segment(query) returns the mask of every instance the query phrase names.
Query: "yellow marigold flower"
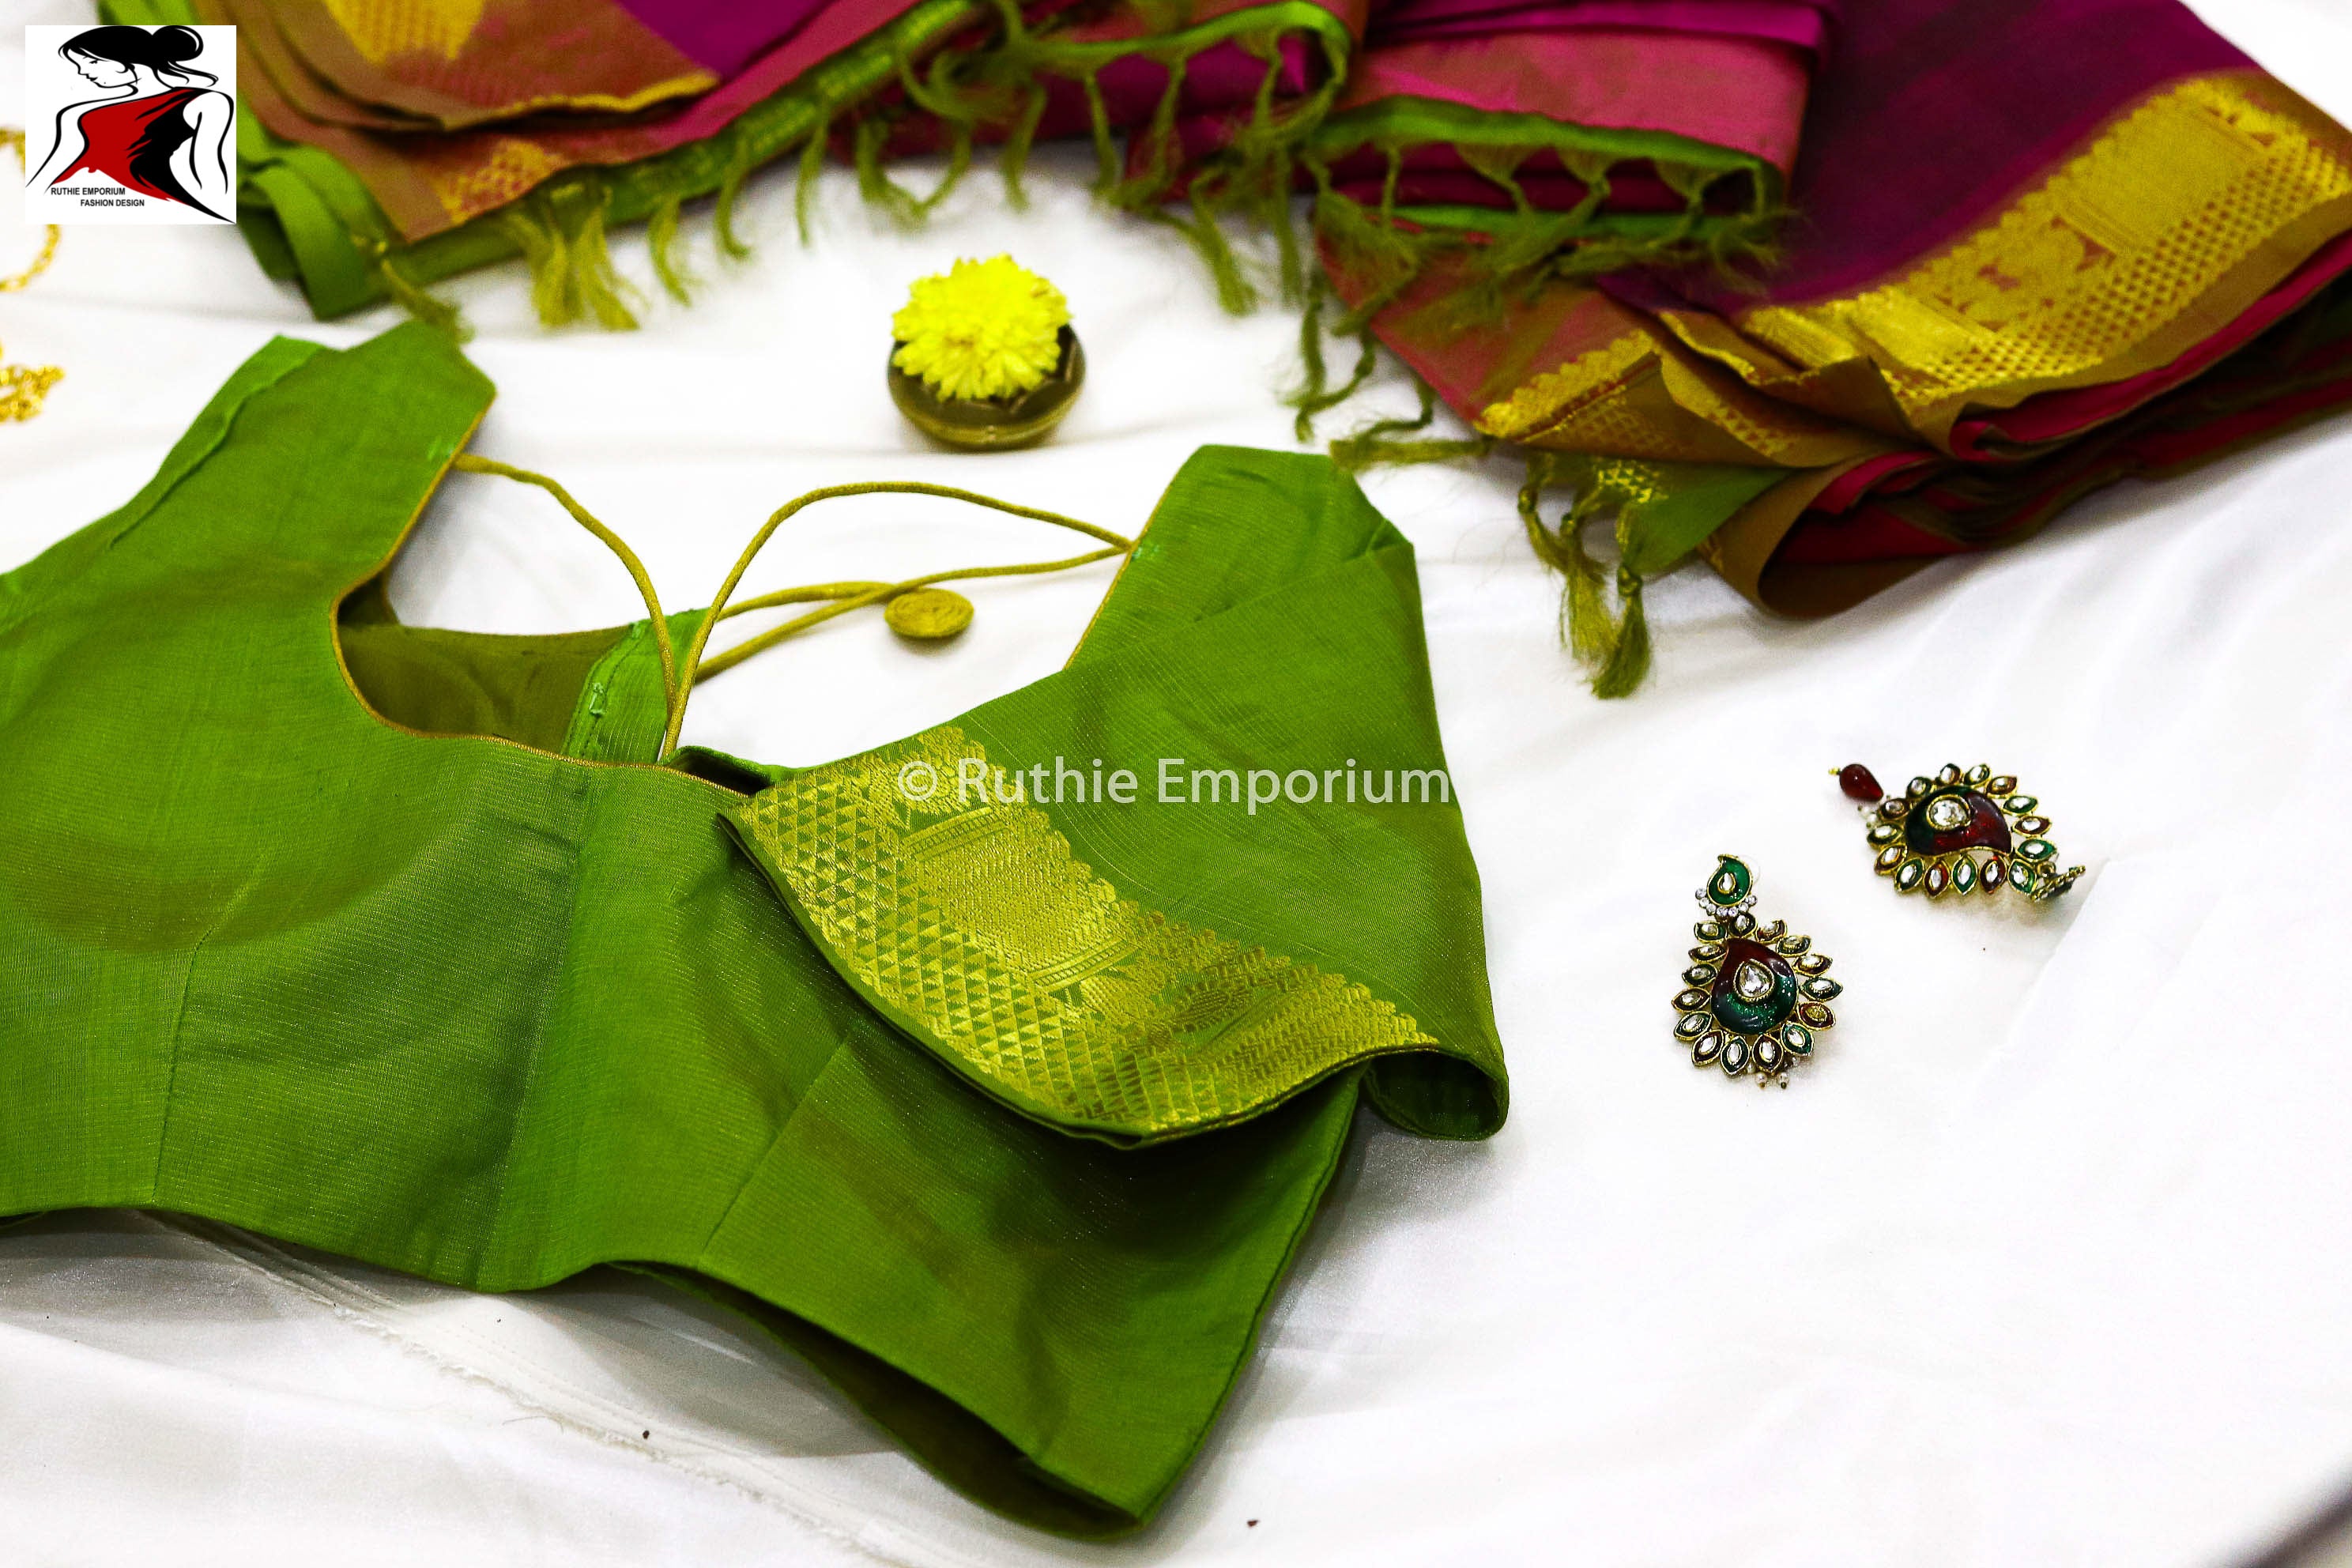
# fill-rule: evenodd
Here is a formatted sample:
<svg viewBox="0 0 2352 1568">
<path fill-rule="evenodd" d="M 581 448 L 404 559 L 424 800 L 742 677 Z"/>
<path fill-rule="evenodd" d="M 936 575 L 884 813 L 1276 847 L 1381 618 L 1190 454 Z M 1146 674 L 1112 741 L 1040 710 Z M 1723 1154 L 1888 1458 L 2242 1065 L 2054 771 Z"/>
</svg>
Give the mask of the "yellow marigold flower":
<svg viewBox="0 0 2352 1568">
<path fill-rule="evenodd" d="M 893 332 L 899 344 L 892 363 L 946 398 L 980 399 L 1010 396 L 1038 386 L 1061 359 L 1057 331 L 1070 321 L 1066 300 L 1054 285 L 1002 255 L 985 261 L 960 258 L 947 273 L 923 278 L 913 284 L 908 303 L 893 316 Z"/>
</svg>

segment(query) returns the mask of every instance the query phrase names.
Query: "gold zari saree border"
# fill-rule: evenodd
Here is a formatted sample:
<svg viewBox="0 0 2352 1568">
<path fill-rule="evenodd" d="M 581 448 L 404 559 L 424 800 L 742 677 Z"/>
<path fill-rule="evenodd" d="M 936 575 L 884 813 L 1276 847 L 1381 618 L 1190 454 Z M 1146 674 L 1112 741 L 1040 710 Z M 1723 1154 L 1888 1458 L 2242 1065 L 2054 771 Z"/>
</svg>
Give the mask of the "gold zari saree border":
<svg viewBox="0 0 2352 1568">
<path fill-rule="evenodd" d="M 893 746 L 793 775 L 748 799 L 730 820 L 817 942 L 861 992 L 982 1086 L 1027 1113 L 1067 1129 L 1139 1142 L 1207 1129 L 1252 1115 L 1339 1068 L 1382 1053 L 1436 1046 L 1413 1019 L 1343 976 L 1198 929 L 1129 900 L 1079 859 L 1043 810 L 1018 798 L 977 741 L 946 725 Z"/>
<path fill-rule="evenodd" d="M 1540 373 L 1482 412 L 1476 426 L 1484 433 L 1540 449 L 1671 461 L 1801 468 L 1839 461 L 1883 447 L 1880 440 L 1799 407 L 1760 395 L 1692 353 L 1685 346 L 1643 323 L 1551 372 Z"/>
<path fill-rule="evenodd" d="M 1895 280 L 1849 297 L 1740 311 L 1736 336 L 1714 318 L 1672 310 L 1660 317 L 1667 327 L 1759 388 L 1831 413 L 1868 420 L 1864 410 L 1820 401 L 1820 374 L 1859 362 L 1873 365 L 1906 426 L 1940 447 L 1965 407 L 2011 408 L 2037 393 L 2107 383 L 2158 368 L 2221 330 L 2276 285 L 2352 216 L 2352 141 L 2318 110 L 2265 76 L 2235 73 L 2190 79 L 2159 90 L 2113 120 L 2054 173 L 1988 221 Z"/>
<path fill-rule="evenodd" d="M 2103 384 L 2161 368 L 2223 329 L 2352 220 L 2352 139 L 2317 109 L 2265 76 L 2237 72 L 2195 77 L 2160 89 L 2110 120 L 2053 173 L 1900 277 L 1856 293 L 1804 303 L 1757 305 L 1727 319 L 1699 310 L 1666 310 L 1651 319 L 1621 308 L 1624 333 L 1526 381 L 1486 409 L 1477 424 L 1489 434 L 1548 448 L 1692 461 L 1748 461 L 1799 468 L 1839 461 L 1909 438 L 1948 449 L 1954 423 L 1968 408 L 2011 408 L 2040 393 Z"/>
</svg>

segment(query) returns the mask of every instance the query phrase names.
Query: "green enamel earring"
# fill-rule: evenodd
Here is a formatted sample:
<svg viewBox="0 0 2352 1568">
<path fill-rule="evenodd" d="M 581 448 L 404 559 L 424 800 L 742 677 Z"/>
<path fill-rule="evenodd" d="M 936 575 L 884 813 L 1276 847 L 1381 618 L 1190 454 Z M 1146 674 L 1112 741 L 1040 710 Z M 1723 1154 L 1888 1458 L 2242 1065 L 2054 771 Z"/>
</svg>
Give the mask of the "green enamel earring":
<svg viewBox="0 0 2352 1568">
<path fill-rule="evenodd" d="M 1836 773 L 1841 791 L 1860 806 L 1877 872 L 1893 879 L 1898 891 L 1996 895 L 2005 884 L 2037 904 L 2052 901 L 2067 891 L 2085 870 L 2080 866 L 2058 869 L 2058 850 L 2049 837 L 2052 825 L 2034 796 L 2019 792 L 2018 780 L 1980 764 L 1964 773 L 1957 763 L 1948 763 L 1933 777 L 1914 777 L 1901 795 L 1885 794 L 1868 767 L 1851 763 Z"/>
<path fill-rule="evenodd" d="M 1827 1003 L 1842 993 L 1842 984 L 1827 976 L 1832 960 L 1812 950 L 1809 937 L 1789 933 L 1783 921 L 1759 925 L 1754 915 L 1753 875 L 1743 860 L 1723 854 L 1713 876 L 1696 894 L 1704 916 L 1693 930 L 1698 940 L 1673 1005 L 1680 1016 L 1673 1032 L 1677 1041 L 1690 1049 L 1695 1067 L 1717 1067 L 1735 1079 L 1753 1070 L 1761 1088 L 1787 1087 L 1789 1068 L 1811 1055 L 1817 1041 L 1836 1021 Z"/>
</svg>

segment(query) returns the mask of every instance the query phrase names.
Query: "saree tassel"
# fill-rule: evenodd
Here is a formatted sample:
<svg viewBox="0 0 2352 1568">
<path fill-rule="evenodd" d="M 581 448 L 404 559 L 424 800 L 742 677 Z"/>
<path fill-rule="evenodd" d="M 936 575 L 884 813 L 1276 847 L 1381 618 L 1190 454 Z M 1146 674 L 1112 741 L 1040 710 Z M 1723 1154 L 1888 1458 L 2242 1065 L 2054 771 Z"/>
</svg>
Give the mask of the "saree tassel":
<svg viewBox="0 0 2352 1568">
<path fill-rule="evenodd" d="M 391 258 L 388 246 L 381 249 L 375 265 L 388 297 L 417 320 L 422 321 L 460 343 L 468 341 L 474 334 L 457 306 L 435 295 L 402 272 Z"/>
<path fill-rule="evenodd" d="M 832 121 L 828 118 L 820 123 L 803 146 L 798 161 L 793 196 L 794 221 L 798 237 L 804 248 L 813 242 L 812 215 L 814 196 L 831 135 Z"/>
<path fill-rule="evenodd" d="M 1306 261 L 1297 229 L 1296 205 L 1292 192 L 1294 159 L 1287 146 L 1276 149 L 1263 201 L 1262 219 L 1276 237 L 1278 287 L 1281 300 L 1287 304 L 1302 304 L 1306 291 Z"/>
<path fill-rule="evenodd" d="M 1604 566 L 1587 548 L 1583 535 L 1589 523 L 1613 509 L 1619 510 L 1621 537 L 1624 527 L 1623 501 L 1598 477 L 1591 464 L 1538 452 L 1529 456 L 1528 476 L 1517 502 L 1529 542 L 1540 560 L 1564 576 L 1560 616 L 1562 641 L 1578 662 L 1591 671 L 1590 683 L 1596 696 L 1610 698 L 1629 695 L 1646 675 L 1651 661 L 1650 637 L 1641 605 L 1639 575 L 1622 566 L 1617 574 L 1620 607 L 1613 615 L 1606 603 Z M 1540 514 L 1540 492 L 1550 482 L 1570 477 L 1582 479 L 1576 498 L 1556 529 L 1545 526 Z"/>
<path fill-rule="evenodd" d="M 680 304 L 691 304 L 696 279 L 682 265 L 678 254 L 682 198 L 674 194 L 660 199 L 647 218 L 647 239 L 650 259 L 656 277 L 666 292 Z"/>
<path fill-rule="evenodd" d="M 1265 63 L 1249 120 L 1235 131 L 1232 142 L 1194 182 L 1196 191 L 1205 184 L 1215 191 L 1220 205 L 1239 205 L 1273 235 L 1276 245 L 1276 289 L 1285 304 L 1300 305 L 1306 299 L 1307 259 L 1299 237 L 1296 209 L 1296 178 L 1304 149 L 1328 112 L 1344 81 L 1346 58 L 1326 39 L 1327 78 L 1309 96 L 1285 109 L 1276 101 L 1284 62 L 1282 46 L 1286 34 L 1270 28 L 1237 39 L 1243 48 Z"/>
<path fill-rule="evenodd" d="M 1384 219 L 1377 219 L 1359 203 L 1337 190 L 1329 178 L 1328 163 L 1310 158 L 1307 167 L 1318 186 L 1309 219 L 1317 240 L 1343 271 L 1368 283 L 1368 299 L 1350 314 L 1367 321 L 1407 289 L 1446 242 L 1440 237 L 1401 229 Z"/>
<path fill-rule="evenodd" d="M 1235 132 L 1232 144 L 1213 162 L 1213 178 L 1226 199 L 1241 203 L 1276 238 L 1276 288 L 1283 303 L 1299 305 L 1307 299 L 1307 257 L 1299 237 L 1296 209 L 1296 177 L 1308 144 L 1328 113 L 1345 82 L 1347 56 L 1325 37 L 1326 79 L 1307 97 L 1284 109 L 1276 102 L 1283 65 L 1282 46 L 1286 33 L 1269 28 L 1237 38 L 1243 49 L 1266 62 L 1249 120 Z"/>
<path fill-rule="evenodd" d="M 604 218 L 609 194 L 602 184 L 583 182 L 551 192 L 543 189 L 502 211 L 499 226 L 523 254 L 531 273 L 534 310 L 545 325 L 561 326 L 591 317 L 607 330 L 634 330 L 638 321 L 623 295 L 628 287 L 614 269 L 605 243 Z"/>
<path fill-rule="evenodd" d="M 1407 466 L 1489 455 L 1495 439 L 1481 433 L 1467 438 L 1426 437 L 1403 441 L 1395 437 L 1427 430 L 1433 422 L 1437 405 L 1434 390 L 1424 382 L 1419 385 L 1419 410 L 1413 418 L 1387 418 L 1365 426 L 1343 438 L 1332 440 L 1328 448 L 1329 457 L 1341 470 L 1354 474 L 1374 467 Z"/>
<path fill-rule="evenodd" d="M 1307 164 L 1319 187 L 1311 214 L 1315 235 L 1341 271 L 1370 280 L 1369 294 L 1331 326 L 1329 336 L 1354 339 L 1360 346 L 1356 364 L 1345 385 L 1329 390 L 1322 350 L 1322 306 L 1330 290 L 1324 269 L 1317 268 L 1309 283 L 1307 305 L 1302 315 L 1300 347 L 1306 375 L 1301 388 L 1285 401 L 1298 411 L 1294 428 L 1301 443 L 1312 439 L 1314 416 L 1344 403 L 1369 382 L 1377 366 L 1379 348 L 1370 323 L 1413 283 L 1434 251 L 1425 236 L 1412 235 L 1374 221 L 1359 204 L 1332 189 L 1327 165 L 1311 158 Z"/>
<path fill-rule="evenodd" d="M 892 129 L 890 121 L 877 117 L 863 119 L 856 125 L 853 142 L 853 153 L 860 195 L 870 204 L 882 208 L 901 226 L 911 227 L 919 226 L 925 213 L 925 203 L 891 177 L 882 166 L 881 153 Z"/>
<path fill-rule="evenodd" d="M 1601 595 L 1602 568 L 1585 547 L 1582 528 L 1599 510 L 1599 495 L 1589 487 L 1580 494 L 1555 531 L 1543 522 L 1540 510 L 1541 491 L 1559 476 L 1561 461 L 1553 454 L 1537 452 L 1528 454 L 1527 479 L 1517 497 L 1518 510 L 1531 547 L 1540 562 L 1562 574 L 1564 584 L 1559 615 L 1560 640 L 1579 661 L 1590 666 L 1604 660 L 1610 649 L 1612 627 Z"/>
<path fill-rule="evenodd" d="M 1690 169 L 1666 162 L 1657 171 L 1668 185 L 1685 199 L 1685 214 L 1674 235 L 1674 242 L 1694 260 L 1708 265 L 1718 279 L 1731 285 L 1753 289 L 1780 258 L 1779 237 L 1792 213 L 1775 192 L 1760 184 L 1752 191 L 1746 213 L 1708 221 L 1706 209 L 1707 188 L 1717 176 L 1712 171 Z"/>
<path fill-rule="evenodd" d="M 923 197 L 905 197 L 913 204 L 901 221 L 919 225 L 959 185 L 971 165 L 976 131 L 992 106 L 992 96 L 984 88 L 963 89 L 953 79 L 957 60 L 946 55 L 932 60 L 929 79 L 918 79 L 908 58 L 902 54 L 895 60 L 901 89 L 908 102 L 950 129 L 949 166 L 931 192 Z M 887 142 L 887 134 L 877 144 L 877 166 L 881 142 Z"/>
<path fill-rule="evenodd" d="M 1097 71 L 1090 67 L 1082 73 L 1081 81 L 1088 109 L 1090 134 L 1097 156 L 1097 174 L 1095 190 L 1097 196 L 1107 198 L 1118 183 L 1120 160 L 1110 121 L 1106 100 L 1100 87 Z"/>
<path fill-rule="evenodd" d="M 1760 292 L 1768 277 L 1780 265 L 1785 252 L 1780 238 L 1794 211 L 1784 205 L 1759 199 L 1759 205 L 1745 217 L 1716 226 L 1707 237 L 1707 262 L 1716 279 L 1744 292 Z"/>
<path fill-rule="evenodd" d="M 1181 155 L 1177 142 L 1176 121 L 1187 68 L 1187 58 L 1180 54 L 1163 62 L 1169 77 L 1149 123 L 1139 135 L 1141 171 L 1115 184 L 1108 198 L 1111 205 L 1127 211 L 1143 211 L 1160 204 L 1172 186 Z"/>
<path fill-rule="evenodd" d="M 1481 436 L 1459 438 L 1434 437 L 1406 442 L 1389 438 L 1388 432 L 1413 427 L 1412 420 L 1381 421 L 1346 437 L 1331 441 L 1328 453 L 1342 470 L 1355 474 L 1376 467 L 1406 467 L 1490 456 L 1494 447 L 1493 438 Z"/>
<path fill-rule="evenodd" d="M 974 145 L 974 137 L 971 125 L 956 121 L 951 132 L 949 163 L 940 179 L 929 194 L 917 200 L 915 216 L 917 222 L 924 221 L 958 186 L 971 166 Z"/>
<path fill-rule="evenodd" d="M 1048 104 L 1048 95 L 1042 85 L 1032 82 L 1025 95 L 1023 108 L 999 154 L 999 168 L 1008 204 L 1015 211 L 1025 211 L 1029 205 L 1024 178 L 1036 132 Z"/>
<path fill-rule="evenodd" d="M 565 249 L 569 265 L 565 283 L 572 320 L 591 315 L 605 330 L 634 330 L 639 322 L 626 297 L 633 291 L 613 265 L 607 243 L 605 221 L 610 192 L 601 182 L 580 185 L 553 198 L 559 211 L 568 202 L 575 210 Z"/>
<path fill-rule="evenodd" d="M 1651 641 L 1643 604 L 1641 578 L 1621 566 L 1616 577 L 1621 612 L 1616 629 L 1615 645 L 1591 680 L 1591 688 L 1597 697 L 1607 699 L 1628 697 L 1644 682 L 1650 671 L 1652 658 Z"/>
<path fill-rule="evenodd" d="M 1219 210 L 1207 190 L 1194 190 L 1192 202 L 1192 216 L 1188 219 L 1163 211 L 1155 216 L 1183 232 L 1212 274 L 1221 307 L 1230 314 L 1244 315 L 1255 309 L 1258 300 L 1257 290 L 1244 274 L 1239 258 L 1219 223 Z"/>
<path fill-rule="evenodd" d="M 572 318 L 565 313 L 562 281 L 563 241 L 553 223 L 543 193 L 535 193 L 496 212 L 493 221 L 520 254 L 530 274 L 533 310 L 544 324 L 558 324 Z"/>
<path fill-rule="evenodd" d="M 1301 386 L 1283 401 L 1297 410 L 1293 429 L 1301 444 L 1312 441 L 1314 417 L 1346 402 L 1369 381 L 1377 366 L 1378 344 L 1366 321 L 1356 321 L 1354 312 L 1333 336 L 1352 336 L 1360 344 L 1359 357 L 1348 382 L 1335 391 L 1328 387 L 1328 374 L 1323 352 L 1324 327 L 1321 316 L 1329 288 L 1318 271 L 1311 282 L 1307 306 L 1302 313 L 1300 349 L 1305 374 Z"/>
<path fill-rule="evenodd" d="M 716 193 L 713 212 L 713 228 L 721 254 L 729 259 L 738 261 L 749 259 L 753 248 L 738 235 L 734 222 L 736 205 L 754 162 L 747 150 L 739 145 L 728 163 Z"/>
<path fill-rule="evenodd" d="M 1643 681 L 1652 663 L 1651 636 L 1642 601 L 1644 583 L 1679 564 L 1743 509 L 1786 479 L 1789 470 L 1745 465 L 1712 465 L 1533 452 L 1518 505 L 1538 557 L 1564 574 L 1563 629 L 1570 650 L 1592 671 L 1592 689 L 1601 698 L 1627 696 Z M 1614 611 L 1606 604 L 1604 567 L 1585 548 L 1581 533 L 1590 521 L 1612 518 L 1619 555 Z M 1544 528 L 1538 509 L 1540 491 L 1555 482 L 1574 488 L 1575 500 L 1557 531 Z"/>
<path fill-rule="evenodd" d="M 1328 390 L 1328 374 L 1322 345 L 1321 315 L 1328 288 L 1319 268 L 1308 286 L 1308 295 L 1301 314 L 1299 351 L 1302 371 L 1301 384 L 1285 400 L 1299 411 L 1294 424 L 1295 437 L 1303 444 L 1312 439 L 1312 417 L 1308 405 L 1318 405 Z"/>
<path fill-rule="evenodd" d="M 1502 191 L 1511 202 L 1514 214 L 1523 219 L 1536 211 L 1515 174 L 1530 152 L 1525 148 L 1456 142 L 1453 148 L 1465 163 L 1474 172 Z"/>
</svg>

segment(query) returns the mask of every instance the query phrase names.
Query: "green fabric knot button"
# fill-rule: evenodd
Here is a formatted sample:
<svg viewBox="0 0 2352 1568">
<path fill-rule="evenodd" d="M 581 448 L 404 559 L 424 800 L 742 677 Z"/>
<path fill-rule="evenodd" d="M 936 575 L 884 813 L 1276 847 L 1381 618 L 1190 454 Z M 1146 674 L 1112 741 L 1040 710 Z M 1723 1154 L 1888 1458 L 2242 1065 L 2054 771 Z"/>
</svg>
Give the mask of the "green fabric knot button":
<svg viewBox="0 0 2352 1568">
<path fill-rule="evenodd" d="M 891 599 L 885 607 L 885 621 L 892 630 L 901 636 L 920 640 L 943 640 L 959 635 L 970 625 L 975 610 L 965 596 L 947 589 L 929 588 L 908 591 Z"/>
</svg>

